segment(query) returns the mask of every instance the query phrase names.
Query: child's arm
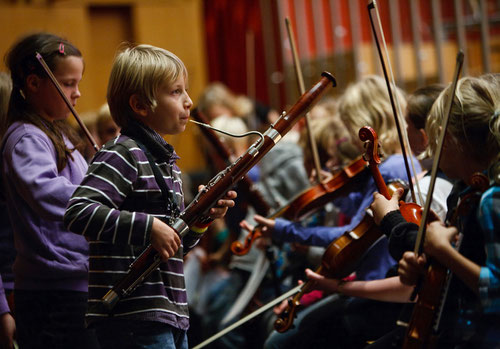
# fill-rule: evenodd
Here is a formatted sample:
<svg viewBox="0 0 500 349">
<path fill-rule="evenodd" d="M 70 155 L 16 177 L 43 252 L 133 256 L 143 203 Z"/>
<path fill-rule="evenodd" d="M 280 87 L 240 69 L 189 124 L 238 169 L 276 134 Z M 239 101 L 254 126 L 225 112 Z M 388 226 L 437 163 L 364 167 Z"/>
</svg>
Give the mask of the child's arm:
<svg viewBox="0 0 500 349">
<path fill-rule="evenodd" d="M 77 185 L 71 183 L 69 179 L 59 174 L 56 161 L 54 159 L 54 149 L 50 141 L 34 132 L 22 136 L 11 149 L 6 149 L 6 157 L 9 168 L 9 177 L 12 181 L 17 195 L 21 196 L 25 202 L 29 203 L 30 207 L 37 215 L 46 220 L 61 221 L 64 215 L 67 204 Z"/>
<path fill-rule="evenodd" d="M 306 269 L 307 278 L 316 282 L 314 287 L 328 292 L 334 292 L 341 293 L 348 296 L 372 299 L 375 300 L 389 302 L 399 302 L 403 303 L 408 302 L 414 287 L 402 284 L 397 276 L 378 280 L 362 281 L 346 281 L 328 278 L 322 275 L 316 273 L 309 269 Z"/>
<path fill-rule="evenodd" d="M 397 190 L 389 201 L 382 195 L 378 193 L 374 193 L 373 202 L 370 206 L 372 210 L 375 222 L 379 225 L 382 231 L 389 238 L 389 251 L 392 257 L 396 260 L 400 260 L 405 252 L 413 249 L 415 244 L 416 238 L 418 231 L 418 225 L 406 221 L 403 217 L 399 209 L 399 201 L 402 194 L 402 190 Z"/>
<path fill-rule="evenodd" d="M 134 189 L 134 184 L 138 180 L 137 161 L 132 152 L 119 144 L 108 149 L 102 150 L 96 154 L 81 185 L 77 188 L 69 202 L 68 208 L 64 217 L 64 223 L 68 230 L 84 235 L 88 240 L 109 242 L 118 244 L 142 246 L 149 243 L 154 219 L 151 215 L 139 212 L 131 212 L 118 209 Z"/>
</svg>

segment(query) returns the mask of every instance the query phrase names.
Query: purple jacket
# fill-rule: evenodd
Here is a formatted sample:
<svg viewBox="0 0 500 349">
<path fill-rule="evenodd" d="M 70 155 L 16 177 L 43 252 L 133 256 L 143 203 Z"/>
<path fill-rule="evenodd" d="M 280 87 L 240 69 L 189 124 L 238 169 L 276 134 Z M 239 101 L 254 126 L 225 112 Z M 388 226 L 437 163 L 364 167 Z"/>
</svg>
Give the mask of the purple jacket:
<svg viewBox="0 0 500 349">
<path fill-rule="evenodd" d="M 65 229 L 62 221 L 68 201 L 82 179 L 87 169 L 87 163 L 77 150 L 72 153 L 74 160 L 69 160 L 67 166 L 59 173 L 57 169 L 56 154 L 54 146 L 46 134 L 35 125 L 17 122 L 9 127 L 2 145 L 2 161 L 1 166 L 2 184 L 14 233 L 14 240 L 17 253 L 13 268 L 15 276 L 15 288 L 26 290 L 70 290 L 87 292 L 88 282 L 88 244 L 84 238 Z M 66 139 L 67 146 L 72 149 L 73 145 Z"/>
</svg>

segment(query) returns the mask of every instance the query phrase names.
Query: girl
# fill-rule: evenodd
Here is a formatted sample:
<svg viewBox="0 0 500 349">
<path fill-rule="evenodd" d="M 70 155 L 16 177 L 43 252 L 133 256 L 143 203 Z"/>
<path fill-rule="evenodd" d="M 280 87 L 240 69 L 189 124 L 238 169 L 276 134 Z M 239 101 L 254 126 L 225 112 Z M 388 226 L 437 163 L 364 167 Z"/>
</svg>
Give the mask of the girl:
<svg viewBox="0 0 500 349">
<path fill-rule="evenodd" d="M 69 198 L 84 176 L 87 165 L 77 148 L 79 140 L 65 120 L 70 111 L 35 57 L 36 52 L 40 53 L 60 83 L 67 97 L 74 106 L 81 93 L 78 88 L 84 69 L 84 64 L 80 51 L 66 40 L 52 34 L 38 33 L 23 38 L 13 46 L 5 60 L 11 73 L 13 88 L 9 103 L 7 120 L 3 120 L 5 132 L 2 145 L 2 182 L 12 224 L 17 255 L 13 268 L 15 276 L 15 300 L 17 335 L 20 348 L 86 348 L 94 346 L 93 337 L 85 330 L 84 319 L 87 297 L 88 245 L 84 238 L 71 233 L 64 228 L 62 220 Z"/>
<path fill-rule="evenodd" d="M 415 285 L 419 274 L 424 268 L 425 256 L 431 256 L 453 273 L 441 321 L 437 348 L 453 348 L 457 345 L 478 348 L 496 348 L 500 342 L 500 333 L 497 325 L 500 318 L 500 279 L 498 271 L 500 267 L 497 248 L 500 237 L 498 233 L 498 204 L 496 204 L 499 190 L 498 183 L 498 156 L 500 149 L 500 95 L 497 88 L 498 84 L 490 80 L 466 77 L 459 81 L 454 99 L 440 164 L 441 169 L 449 178 L 457 181 L 448 199 L 448 220 L 460 199 L 473 190 L 470 186 L 471 175 L 478 172 L 488 173 L 492 186 L 481 195 L 479 205 L 458 217 L 454 227 L 446 227 L 440 222 L 431 223 L 427 228 L 424 246 L 425 255 L 417 257 L 413 252 L 405 252 L 400 262 L 398 271 L 402 282 L 409 285 Z M 440 96 L 432 108 L 426 128 L 429 138 L 433 140 L 438 138 L 450 87 L 448 87 Z M 392 233 L 404 237 L 413 237 L 414 229 L 400 220 L 393 225 Z M 388 343 L 401 341 L 403 330 L 396 331 L 376 342 L 376 346 L 385 347 Z M 460 251 L 455 250 L 452 245 L 459 230 L 463 235 Z M 384 212 L 397 210 L 392 200 L 387 202 Z M 406 251 L 413 249 L 413 238 L 406 238 Z M 436 142 L 431 142 L 429 148 L 431 153 L 436 152 Z"/>
<path fill-rule="evenodd" d="M 373 306 L 369 308 L 364 304 L 354 303 L 348 298 L 336 296 L 311 317 L 296 327 L 302 332 L 288 335 L 273 333 L 266 343 L 267 348 L 289 347 L 305 345 L 315 340 L 314 346 L 325 346 L 327 334 L 337 340 L 345 340 L 346 347 L 354 347 L 354 341 L 363 343 L 367 336 L 369 339 L 395 322 L 400 305 L 395 305 L 391 308 L 384 308 L 384 313 L 380 312 L 380 307 Z M 358 130 L 365 125 L 371 125 L 377 132 L 387 158 L 379 168 L 385 180 L 406 178 L 403 163 L 391 108 L 384 80 L 378 77 L 370 76 L 354 84 L 350 85 L 339 101 L 339 113 L 352 139 L 358 139 Z M 376 189 L 370 174 L 365 172 L 359 175 L 356 190 L 345 197 L 335 200 L 334 204 L 338 206 L 341 212 L 351 217 L 351 222 L 345 226 L 304 228 L 298 223 L 292 223 L 281 219 L 271 220 L 256 216 L 256 221 L 267 226 L 275 238 L 287 241 L 294 241 L 309 244 L 326 246 L 345 232 L 354 229 L 366 213 L 366 209 L 373 200 L 373 193 Z M 388 253 L 387 239 L 383 238 L 375 244 L 365 255 L 356 270 L 356 279 L 361 280 L 377 280 L 385 278 L 388 271 L 395 263 Z M 355 307 L 355 311 L 351 311 L 351 317 L 345 321 L 367 318 L 366 313 L 382 316 L 376 324 L 361 324 L 357 329 L 345 327 L 344 319 L 331 315 L 336 312 L 342 313 Z M 396 96 L 405 107 L 406 103 L 402 91 L 396 89 Z M 361 142 L 356 142 L 359 154 L 364 151 Z M 340 336 L 339 333 L 351 331 L 351 336 Z M 358 317 L 359 309 L 364 309 L 363 313 Z M 327 326 L 319 329 L 321 323 Z"/>
</svg>

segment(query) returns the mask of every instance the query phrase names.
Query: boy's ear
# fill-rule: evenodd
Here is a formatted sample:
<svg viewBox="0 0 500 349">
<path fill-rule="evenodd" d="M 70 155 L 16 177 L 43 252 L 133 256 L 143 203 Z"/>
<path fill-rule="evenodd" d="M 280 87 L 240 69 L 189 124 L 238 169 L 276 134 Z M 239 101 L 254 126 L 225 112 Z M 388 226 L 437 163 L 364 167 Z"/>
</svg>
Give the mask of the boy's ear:
<svg viewBox="0 0 500 349">
<path fill-rule="evenodd" d="M 130 96 L 129 100 L 129 104 L 134 113 L 142 117 L 146 117 L 148 115 L 149 107 L 141 100 L 137 94 L 134 94 Z"/>
</svg>

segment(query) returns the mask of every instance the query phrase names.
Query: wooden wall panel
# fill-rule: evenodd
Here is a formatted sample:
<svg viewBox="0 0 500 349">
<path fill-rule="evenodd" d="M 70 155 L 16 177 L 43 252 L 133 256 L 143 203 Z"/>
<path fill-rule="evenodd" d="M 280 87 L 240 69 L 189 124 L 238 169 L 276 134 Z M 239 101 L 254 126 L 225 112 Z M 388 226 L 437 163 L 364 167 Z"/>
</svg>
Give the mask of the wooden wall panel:
<svg viewBox="0 0 500 349">
<path fill-rule="evenodd" d="M 6 70 L 3 58 L 10 46 L 19 38 L 27 33 L 39 31 L 49 31 L 65 37 L 74 43 L 83 53 L 86 66 L 86 70 L 81 85 L 82 98 L 78 102 L 76 108 L 80 115 L 88 115 L 99 108 L 105 101 L 107 85 L 111 64 L 117 49 L 121 41 L 134 41 L 138 43 L 147 43 L 165 48 L 177 54 L 185 63 L 190 75 L 190 94 L 195 102 L 206 83 L 205 49 L 203 38 L 202 0 L 74 0 L 44 1 L 40 0 L 33 3 L 0 1 L 0 55 L 2 59 L 0 63 L 0 70 Z M 193 131 L 194 127 L 189 126 L 187 131 L 180 136 L 168 138 L 181 157 L 180 166 L 185 171 L 198 171 L 204 166 Z"/>
</svg>

